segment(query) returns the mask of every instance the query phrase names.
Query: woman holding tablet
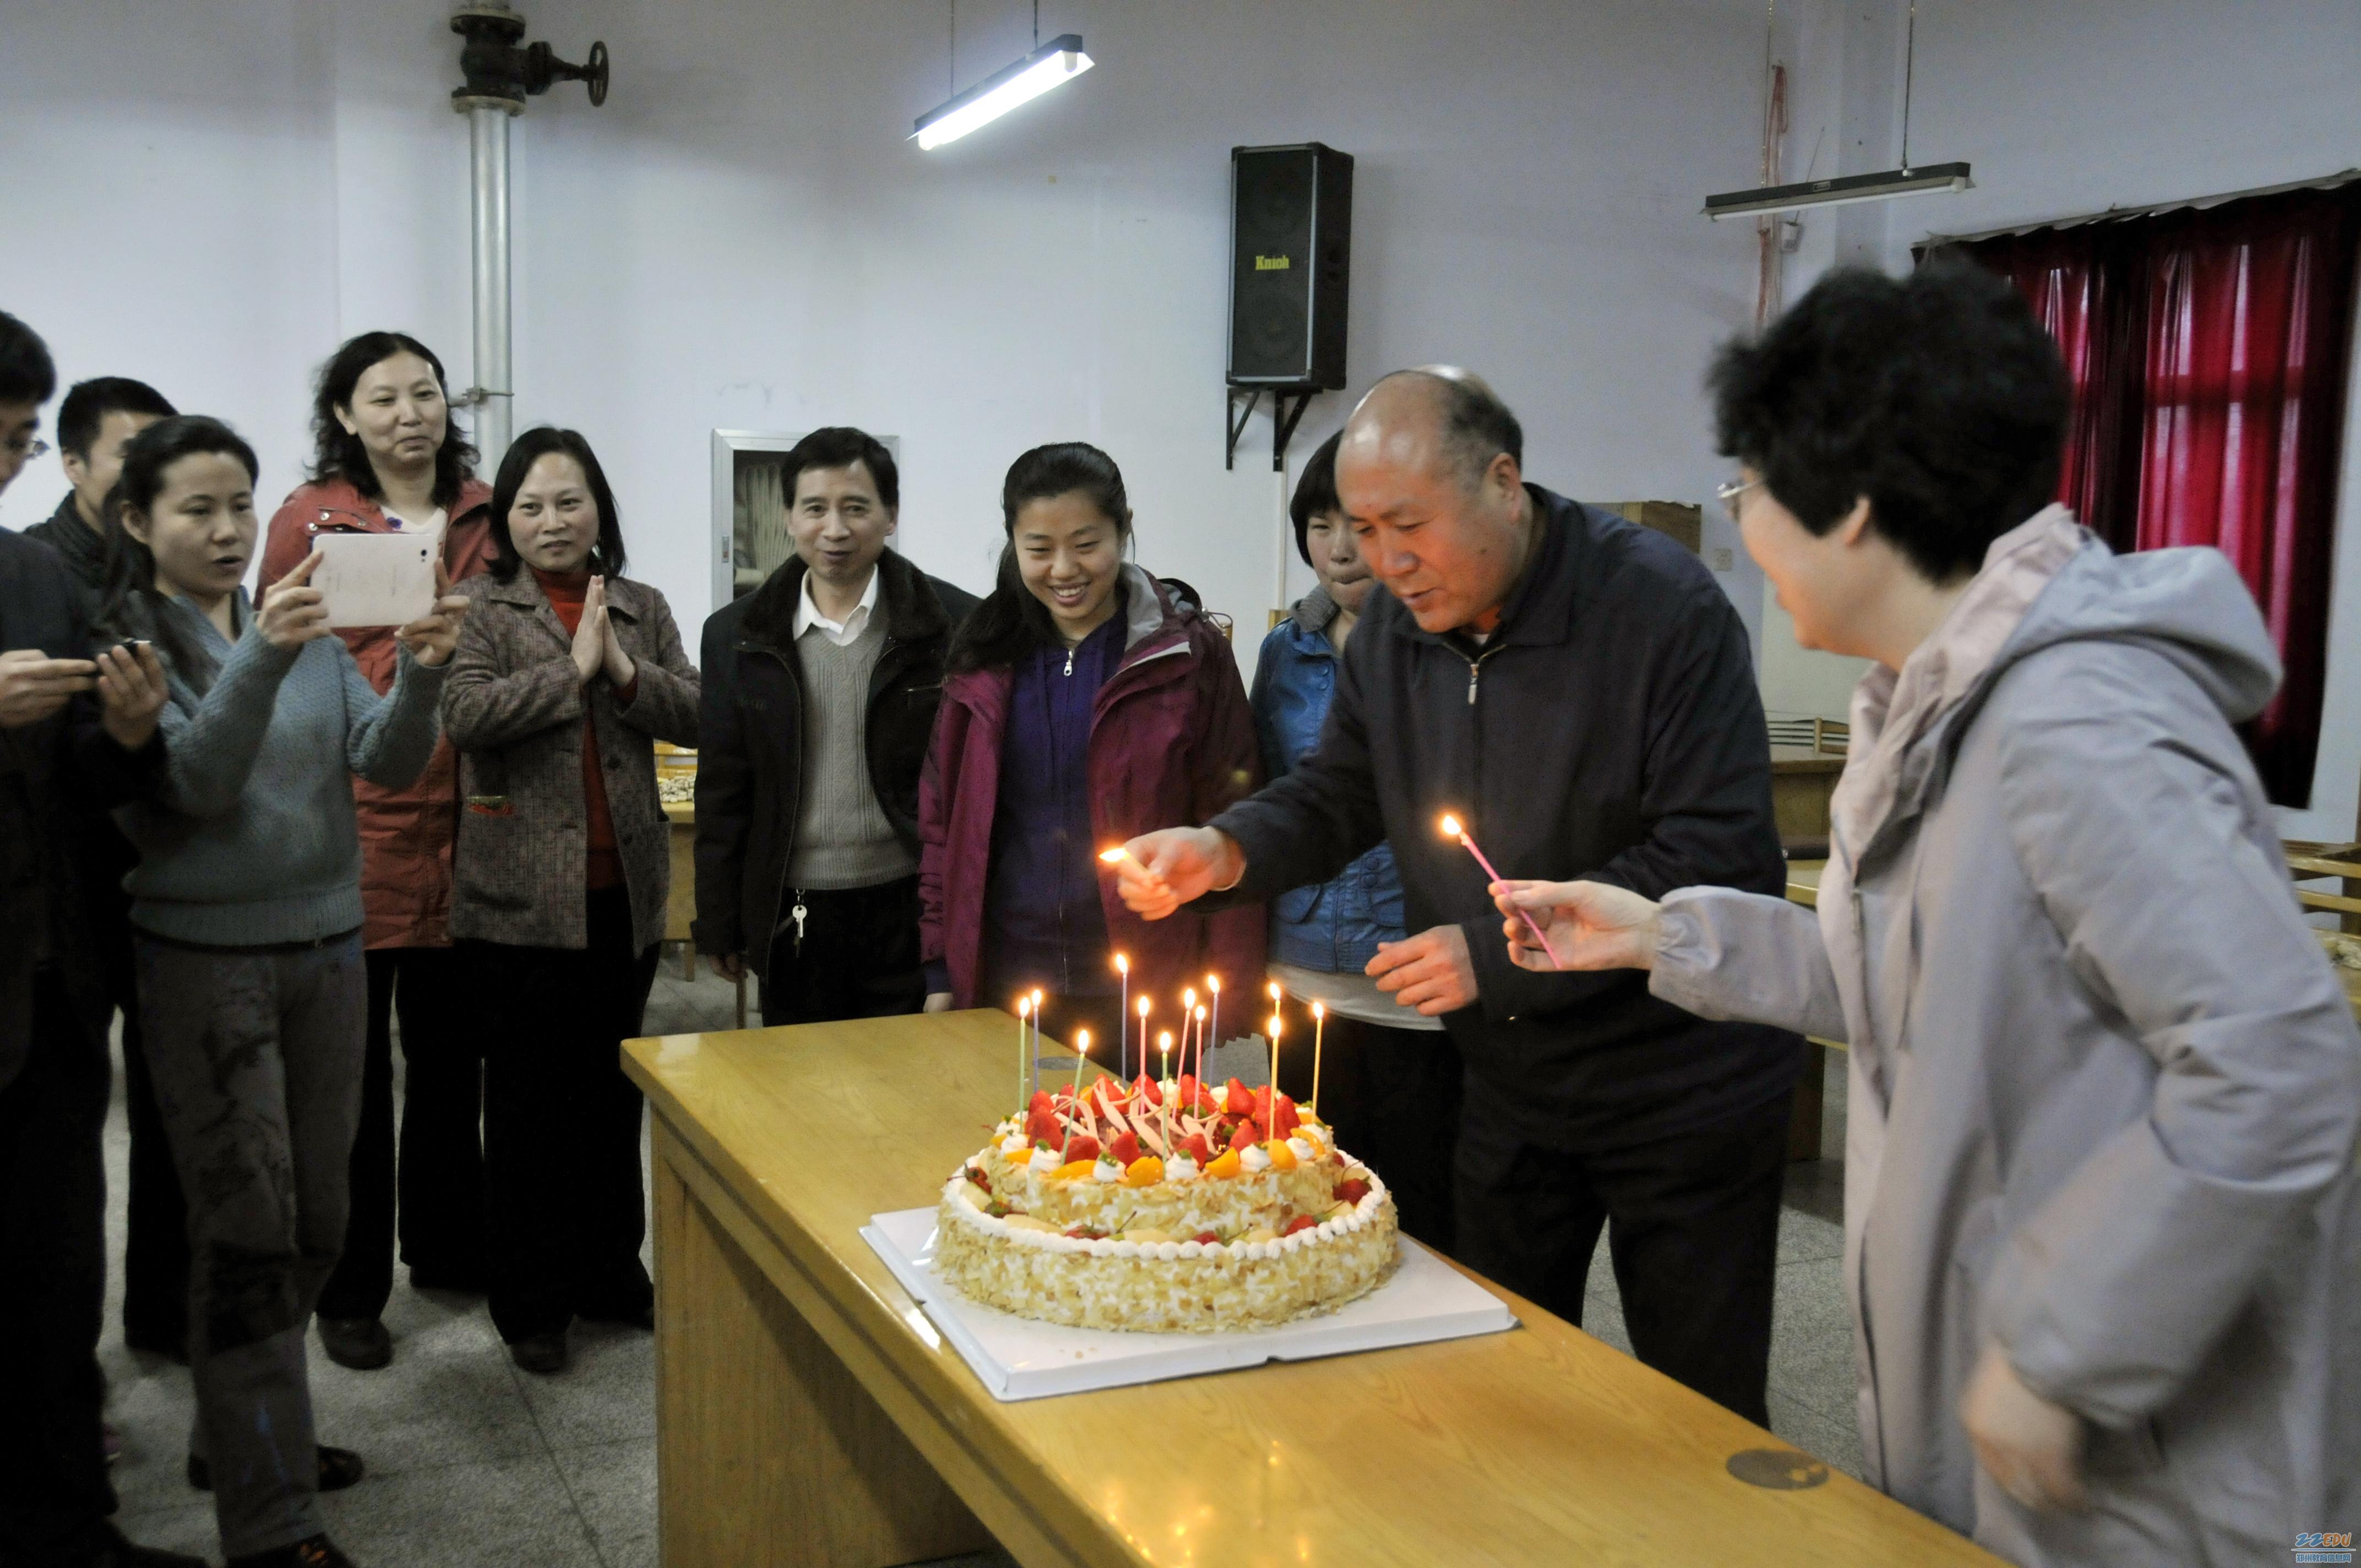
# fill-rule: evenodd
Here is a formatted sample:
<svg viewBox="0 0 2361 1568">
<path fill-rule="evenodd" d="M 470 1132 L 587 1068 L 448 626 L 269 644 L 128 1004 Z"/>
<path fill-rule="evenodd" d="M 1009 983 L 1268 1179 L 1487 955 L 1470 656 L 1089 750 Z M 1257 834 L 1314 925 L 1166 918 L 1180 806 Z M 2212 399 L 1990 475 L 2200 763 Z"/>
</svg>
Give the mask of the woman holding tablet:
<svg viewBox="0 0 2361 1568">
<path fill-rule="evenodd" d="M 188 1207 L 192 1266 L 187 1330 L 198 1407 L 188 1466 L 192 1485 L 213 1488 L 224 1551 L 234 1563 L 345 1563 L 326 1539 L 316 1494 L 359 1479 L 358 1457 L 315 1444 L 304 1349 L 305 1328 L 345 1239 L 346 1183 L 364 1051 L 363 860 L 349 777 L 393 789 L 412 781 L 436 749 L 436 705 L 467 601 L 445 596 L 421 619 L 390 632 L 395 668 L 389 693 L 378 695 L 330 629 L 307 554 L 251 608 L 241 584 L 256 542 L 253 450 L 219 421 L 178 415 L 145 429 L 125 448 L 105 621 L 114 636 L 152 641 L 169 671 L 165 781 L 153 803 L 126 807 L 120 818 L 141 859 L 126 881 L 147 1061 Z"/>
<path fill-rule="evenodd" d="M 457 990 L 449 932 L 451 847 L 456 834 L 456 762 L 445 745 L 412 784 L 395 789 L 355 778 L 363 848 L 368 983 L 368 1053 L 352 1172 L 352 1226 L 342 1262 L 320 1300 L 322 1342 L 332 1358 L 357 1370 L 385 1365 L 393 1352 L 380 1316 L 390 1293 L 396 1231 L 396 1166 L 391 1094 L 391 1021 L 399 1013 L 405 1066 L 399 1184 L 401 1251 L 415 1288 L 481 1290 L 484 1283 L 480 1045 Z M 316 448 L 311 481 L 290 495 L 271 520 L 259 579 L 266 592 L 328 532 L 419 533 L 434 539 L 446 577 L 456 583 L 482 571 L 491 559 L 486 487 L 471 471 L 476 453 L 451 425 L 442 363 L 424 345 L 402 334 L 372 331 L 346 342 L 321 370 L 313 417 Z M 389 690 L 397 663 L 393 627 L 347 627 L 338 633 L 376 690 Z"/>
<path fill-rule="evenodd" d="M 695 743 L 700 687 L 663 595 L 620 575 L 626 559 L 617 507 L 594 453 L 579 433 L 541 427 L 522 434 L 502 460 L 491 503 L 493 565 L 461 587 L 476 603 L 445 697 L 445 727 L 460 753 L 465 802 L 456 849 L 454 925 L 487 1035 L 486 1142 L 493 1319 L 521 1368 L 543 1374 L 562 1369 L 573 1317 L 653 1326 L 653 1287 L 638 1255 L 645 1230 L 640 1155 L 641 1096 L 620 1069 L 620 1042 L 639 1033 L 665 918 L 670 839 L 655 782 L 653 740 Z"/>
</svg>

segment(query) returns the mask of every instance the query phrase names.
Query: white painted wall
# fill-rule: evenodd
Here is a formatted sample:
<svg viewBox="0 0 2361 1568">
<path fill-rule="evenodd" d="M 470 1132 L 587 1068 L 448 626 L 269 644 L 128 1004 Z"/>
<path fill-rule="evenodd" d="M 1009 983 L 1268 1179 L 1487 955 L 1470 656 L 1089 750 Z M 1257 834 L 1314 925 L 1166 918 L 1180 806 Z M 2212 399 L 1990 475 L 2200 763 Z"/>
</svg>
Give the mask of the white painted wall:
<svg viewBox="0 0 2361 1568">
<path fill-rule="evenodd" d="M 2352 77 L 2361 55 L 2361 6 L 2345 0 L 2274 0 L 2263 5 L 2134 0 L 1920 0 L 1910 140 L 1916 161 L 1971 160 L 1975 190 L 1846 209 L 1841 224 L 1816 225 L 1829 251 L 1877 254 L 1898 271 L 1931 230 L 1957 235 L 2301 180 L 2361 165 L 2361 99 Z M 2361 551 L 2351 546 L 2361 507 L 2361 395 L 2349 403 L 2322 751 L 2310 811 L 2281 814 L 2289 837 L 2342 839 L 2353 834 L 2361 786 Z M 1810 0 L 1819 14 L 1841 6 L 1847 29 L 1875 43 L 1848 50 L 1841 81 L 1829 84 L 1823 68 L 1811 83 L 1827 118 L 1873 117 L 1898 88 L 1901 0 Z M 1774 628 L 1766 623 L 1763 663 L 1766 684 L 1783 671 Z M 1893 167 L 1899 158 L 1897 114 L 1881 156 L 1845 168 Z M 1799 115 L 1795 137 L 1808 148 L 1815 127 Z"/>
<path fill-rule="evenodd" d="M 900 433 L 906 456 L 902 546 L 928 568 L 981 589 L 997 547 L 999 476 L 1027 445 L 1075 436 L 1105 444 L 1129 477 L 1147 564 L 1193 581 L 1239 622 L 1245 655 L 1266 620 L 1282 510 L 1261 417 L 1226 474 L 1221 451 L 1228 148 L 1318 137 L 1358 156 L 1351 391 L 1316 403 L 1296 437 L 1298 463 L 1383 368 L 1444 358 L 1484 371 L 1525 418 L 1533 478 L 1587 498 L 1707 500 L 1718 477 L 1697 380 L 1708 348 L 1748 320 L 1752 237 L 1697 216 L 1703 193 L 1752 177 L 1759 35 L 1749 0 L 1359 5 L 1050 1 L 1043 27 L 1082 30 L 1100 66 L 1079 82 L 944 153 L 922 156 L 906 140 L 912 118 L 945 97 L 946 6 L 935 0 L 829 6 L 728 0 L 675 7 L 579 0 L 525 6 L 535 31 L 570 57 L 604 37 L 617 65 L 605 109 L 562 87 L 515 124 L 517 423 L 572 422 L 598 444 L 624 507 L 637 567 L 692 624 L 708 608 L 708 432 L 852 422 Z M 0 161 L 0 302 L 49 335 L 66 377 L 134 373 L 256 437 L 273 499 L 298 478 L 308 376 L 341 335 L 384 324 L 417 332 L 468 382 L 466 127 L 445 101 L 457 72 L 445 0 L 85 0 L 0 11 L 0 93 L 10 156 Z M 962 87 L 1030 47 L 1022 6 L 962 4 L 957 77 Z M 64 488 L 44 470 L 0 499 L 0 525 L 35 521 Z M 1741 555 L 1728 583 L 1750 624 L 1760 620 L 1760 581 Z M 1737 543 L 1717 513 L 1707 547 Z"/>
</svg>

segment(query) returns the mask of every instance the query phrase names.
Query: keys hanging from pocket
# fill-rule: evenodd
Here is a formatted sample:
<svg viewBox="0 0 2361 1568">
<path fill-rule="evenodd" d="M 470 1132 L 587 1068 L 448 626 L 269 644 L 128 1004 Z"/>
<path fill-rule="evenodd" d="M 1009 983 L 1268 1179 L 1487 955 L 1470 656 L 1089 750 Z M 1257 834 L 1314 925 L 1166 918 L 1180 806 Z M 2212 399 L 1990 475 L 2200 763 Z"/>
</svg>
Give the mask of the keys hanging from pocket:
<svg viewBox="0 0 2361 1568">
<path fill-rule="evenodd" d="M 804 938 L 806 923 L 808 912 L 799 892 L 790 911 L 789 918 L 793 921 L 796 931 L 796 949 L 798 957 Z"/>
</svg>

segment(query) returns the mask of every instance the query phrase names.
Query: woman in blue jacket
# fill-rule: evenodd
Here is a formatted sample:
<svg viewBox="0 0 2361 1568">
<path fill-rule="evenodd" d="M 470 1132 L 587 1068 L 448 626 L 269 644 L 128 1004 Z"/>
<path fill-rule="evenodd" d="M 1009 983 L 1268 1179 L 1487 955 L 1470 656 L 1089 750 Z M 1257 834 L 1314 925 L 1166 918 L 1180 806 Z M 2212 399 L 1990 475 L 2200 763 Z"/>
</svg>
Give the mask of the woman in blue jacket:
<svg viewBox="0 0 2361 1568">
<path fill-rule="evenodd" d="M 1299 1004 L 1323 1003 L 1327 1017 L 1319 1095 L 1321 1115 L 1336 1128 L 1341 1145 L 1381 1170 L 1395 1194 L 1402 1229 L 1431 1246 L 1448 1252 L 1453 1241 L 1451 1166 L 1460 1105 L 1460 1059 L 1440 1021 L 1398 1004 L 1364 972 L 1380 945 L 1405 937 L 1402 893 L 1391 850 L 1380 843 L 1329 883 L 1293 889 L 1273 902 L 1269 938 L 1270 974 Z M 1337 437 L 1333 435 L 1312 455 L 1290 504 L 1299 550 L 1319 582 L 1269 633 L 1260 650 L 1251 703 L 1265 764 L 1271 779 L 1281 777 L 1315 749 L 1334 691 L 1338 664 L 1363 607 L 1377 588 L 1336 494 L 1334 474 Z M 1312 1054 L 1298 1050 L 1281 1060 L 1286 1091 L 1302 1099 L 1312 1091 Z"/>
</svg>

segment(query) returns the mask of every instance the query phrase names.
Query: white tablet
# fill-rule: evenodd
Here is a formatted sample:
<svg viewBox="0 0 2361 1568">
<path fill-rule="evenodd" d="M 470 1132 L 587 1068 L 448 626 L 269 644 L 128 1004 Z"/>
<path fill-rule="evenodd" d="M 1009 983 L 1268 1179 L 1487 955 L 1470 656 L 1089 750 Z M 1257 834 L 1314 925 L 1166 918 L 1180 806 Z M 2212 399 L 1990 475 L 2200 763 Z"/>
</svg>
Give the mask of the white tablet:
<svg viewBox="0 0 2361 1568">
<path fill-rule="evenodd" d="M 435 599 L 434 565 L 438 536 L 416 533 L 320 532 L 311 542 L 323 556 L 310 581 L 323 592 L 330 628 L 399 626 L 419 619 L 432 609 Z"/>
</svg>

